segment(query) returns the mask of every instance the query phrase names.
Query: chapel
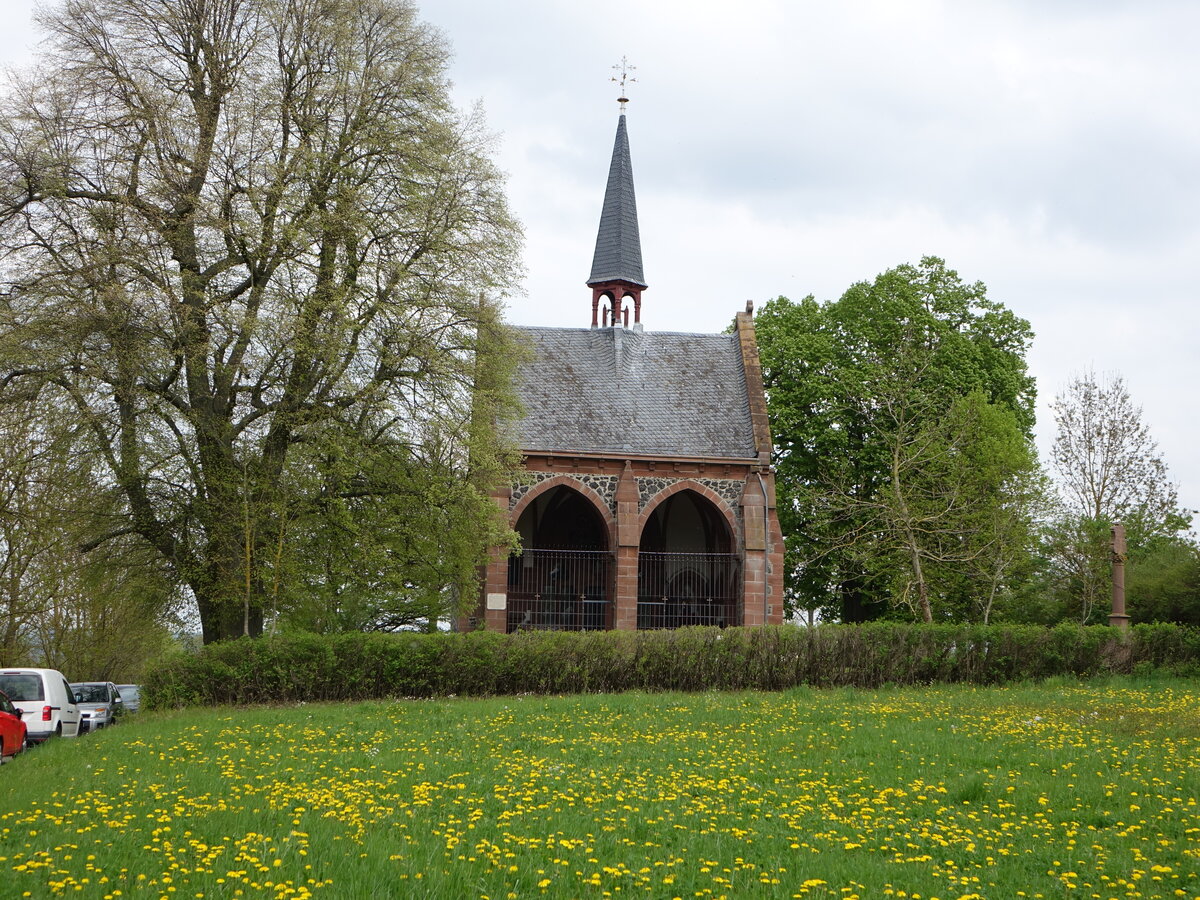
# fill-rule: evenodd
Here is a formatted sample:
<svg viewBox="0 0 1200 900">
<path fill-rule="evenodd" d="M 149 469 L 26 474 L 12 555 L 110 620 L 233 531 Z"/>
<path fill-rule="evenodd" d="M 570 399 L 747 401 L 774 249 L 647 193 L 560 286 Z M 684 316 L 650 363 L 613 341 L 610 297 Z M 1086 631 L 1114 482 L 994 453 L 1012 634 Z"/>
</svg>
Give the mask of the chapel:
<svg viewBox="0 0 1200 900">
<path fill-rule="evenodd" d="M 516 432 L 528 478 L 493 495 L 522 539 L 519 553 L 494 552 L 487 566 L 478 609 L 471 624 L 498 631 L 674 628 L 687 625 L 738 626 L 783 622 L 783 541 L 777 517 L 768 420 L 751 306 L 737 312 L 732 333 L 711 334 L 643 327 L 643 294 L 646 289 L 623 97 L 590 275 L 590 326 L 576 328 L 520 327 L 531 353 L 518 372 L 517 391 L 525 413 Z"/>
</svg>

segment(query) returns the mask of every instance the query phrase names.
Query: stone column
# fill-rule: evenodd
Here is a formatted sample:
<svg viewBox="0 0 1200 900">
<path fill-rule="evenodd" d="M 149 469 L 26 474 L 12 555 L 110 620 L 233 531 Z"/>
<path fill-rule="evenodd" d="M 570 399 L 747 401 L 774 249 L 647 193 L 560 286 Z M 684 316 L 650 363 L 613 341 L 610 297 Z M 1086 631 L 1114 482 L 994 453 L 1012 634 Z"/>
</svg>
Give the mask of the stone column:
<svg viewBox="0 0 1200 900">
<path fill-rule="evenodd" d="M 765 624 L 767 579 L 766 552 L 767 523 L 765 514 L 766 506 L 761 484 L 756 473 L 751 471 L 747 475 L 740 503 L 744 538 L 743 543 L 743 625 L 749 626 Z"/>
<path fill-rule="evenodd" d="M 616 496 L 617 510 L 616 528 L 617 538 L 614 559 L 614 609 L 613 628 L 620 630 L 637 630 L 638 554 L 640 540 L 639 517 L 639 495 L 636 480 L 633 475 L 631 462 L 627 460 L 617 486 Z"/>
<path fill-rule="evenodd" d="M 1127 556 L 1127 550 L 1125 528 L 1121 523 L 1115 523 L 1111 530 L 1112 572 L 1112 609 L 1109 619 L 1109 624 L 1116 627 L 1127 628 L 1130 619 L 1125 610 L 1125 564 Z"/>
<path fill-rule="evenodd" d="M 782 624 L 784 615 L 784 596 L 785 546 L 777 511 L 775 480 L 773 471 L 768 471 L 763 476 L 766 489 L 766 504 L 768 513 L 767 552 L 767 574 L 768 624 Z"/>
</svg>

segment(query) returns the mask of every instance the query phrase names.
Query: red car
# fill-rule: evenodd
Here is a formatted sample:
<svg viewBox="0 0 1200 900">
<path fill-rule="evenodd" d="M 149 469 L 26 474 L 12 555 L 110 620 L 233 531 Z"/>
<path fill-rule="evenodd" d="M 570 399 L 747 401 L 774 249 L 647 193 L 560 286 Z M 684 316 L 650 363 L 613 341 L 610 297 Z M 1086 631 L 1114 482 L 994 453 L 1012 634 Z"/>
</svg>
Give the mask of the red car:
<svg viewBox="0 0 1200 900">
<path fill-rule="evenodd" d="M 27 728 L 22 719 L 22 711 L 18 710 L 4 693 L 0 691 L 0 762 L 7 761 L 25 748 Z"/>
</svg>

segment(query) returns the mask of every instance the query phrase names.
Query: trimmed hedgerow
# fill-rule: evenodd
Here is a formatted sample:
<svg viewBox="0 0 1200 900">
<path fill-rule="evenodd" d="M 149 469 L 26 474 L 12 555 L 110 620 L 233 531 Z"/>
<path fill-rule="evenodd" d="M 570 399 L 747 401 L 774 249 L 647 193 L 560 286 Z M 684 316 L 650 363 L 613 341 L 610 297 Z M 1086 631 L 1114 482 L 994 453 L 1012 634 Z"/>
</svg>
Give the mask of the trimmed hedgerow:
<svg viewBox="0 0 1200 900">
<path fill-rule="evenodd" d="M 633 632 L 412 633 L 292 634 L 214 643 L 193 654 L 180 653 L 163 658 L 147 676 L 143 694 L 148 707 L 473 695 L 727 689 L 779 690 L 799 685 L 868 687 L 944 682 L 989 684 L 1066 675 L 1082 677 L 1159 669 L 1185 675 L 1200 672 L 1200 629 L 1169 625 L 1137 625 L 1127 631 L 1108 627 L 968 626 L 874 623 L 812 627 L 704 628 Z"/>
</svg>

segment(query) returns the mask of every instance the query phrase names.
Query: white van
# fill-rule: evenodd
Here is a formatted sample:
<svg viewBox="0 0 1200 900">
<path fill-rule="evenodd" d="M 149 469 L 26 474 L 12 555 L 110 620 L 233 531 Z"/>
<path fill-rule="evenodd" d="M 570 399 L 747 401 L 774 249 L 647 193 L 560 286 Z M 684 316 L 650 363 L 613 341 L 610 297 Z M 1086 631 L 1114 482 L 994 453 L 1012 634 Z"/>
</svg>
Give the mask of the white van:
<svg viewBox="0 0 1200 900">
<path fill-rule="evenodd" d="M 0 669 L 0 691 L 6 694 L 17 708 L 24 711 L 23 718 L 27 728 L 27 744 L 39 743 L 53 736 L 77 737 L 79 733 L 81 717 L 73 691 L 64 676 L 58 670 L 31 668 Z"/>
</svg>

